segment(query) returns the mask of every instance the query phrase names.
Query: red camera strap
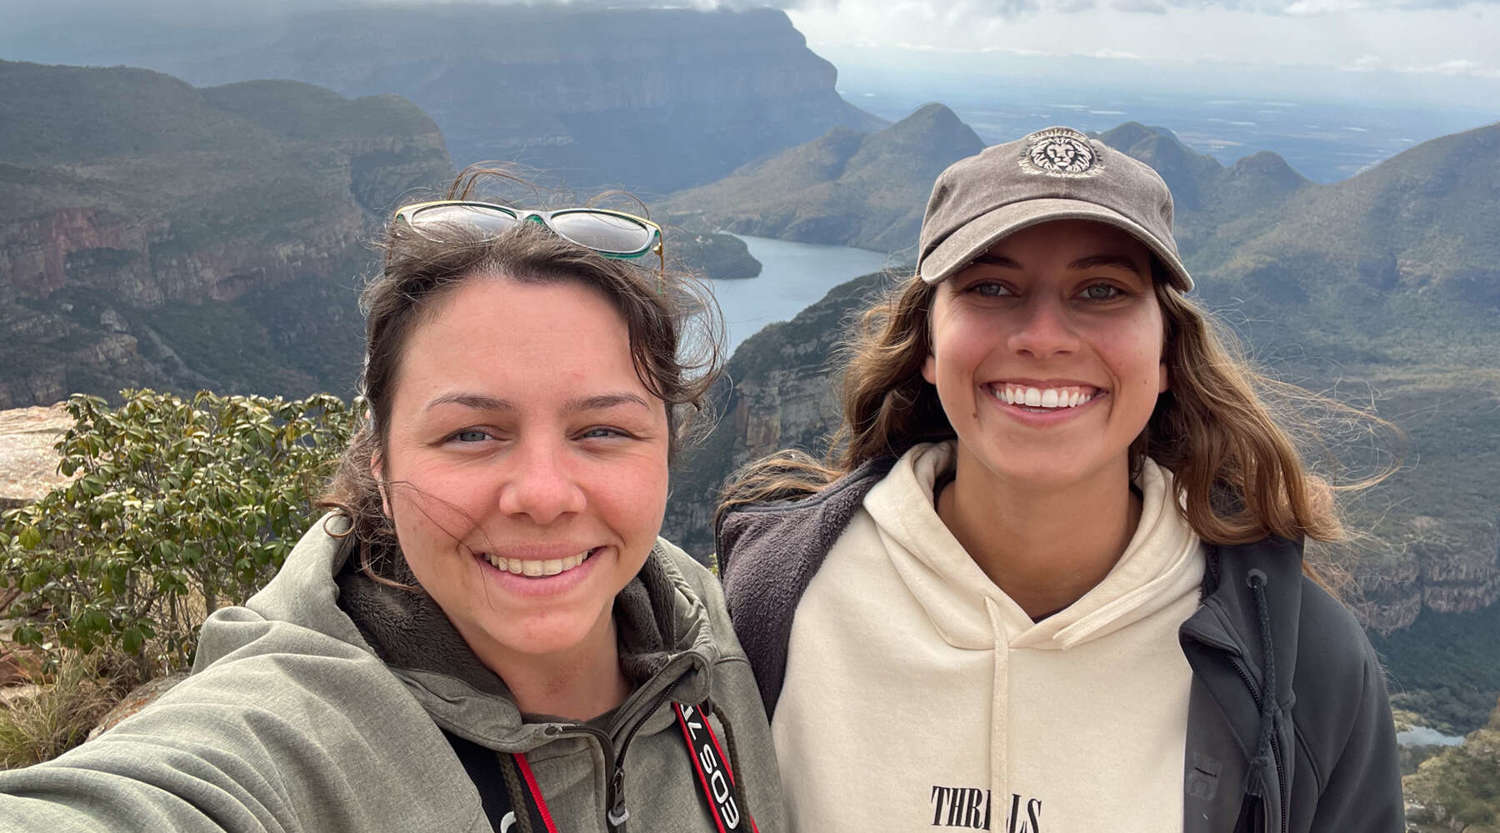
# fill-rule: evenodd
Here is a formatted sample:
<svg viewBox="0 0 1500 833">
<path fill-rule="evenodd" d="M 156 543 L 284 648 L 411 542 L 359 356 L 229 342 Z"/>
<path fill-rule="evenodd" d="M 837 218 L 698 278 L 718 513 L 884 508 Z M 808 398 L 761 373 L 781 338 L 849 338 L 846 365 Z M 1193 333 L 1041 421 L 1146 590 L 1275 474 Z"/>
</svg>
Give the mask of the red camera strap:
<svg viewBox="0 0 1500 833">
<path fill-rule="evenodd" d="M 534 806 L 547 833 L 558 833 L 557 829 L 535 777 L 524 754 L 519 753 L 512 755 L 534 802 Z"/>
<path fill-rule="evenodd" d="M 734 776 L 704 711 L 699 707 L 674 703 L 680 727 L 710 814 L 715 822 L 718 833 L 729 833 L 743 829 L 742 824 L 748 821 L 750 832 L 759 833 L 752 818 L 739 807 L 733 792 Z"/>
</svg>

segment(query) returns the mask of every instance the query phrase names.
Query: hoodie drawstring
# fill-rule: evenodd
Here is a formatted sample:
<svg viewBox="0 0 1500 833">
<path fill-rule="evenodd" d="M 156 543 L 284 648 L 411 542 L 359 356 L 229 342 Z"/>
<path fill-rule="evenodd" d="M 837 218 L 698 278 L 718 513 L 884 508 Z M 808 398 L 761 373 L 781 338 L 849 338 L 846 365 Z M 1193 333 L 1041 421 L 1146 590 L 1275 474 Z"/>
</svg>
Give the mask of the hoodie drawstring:
<svg viewBox="0 0 1500 833">
<path fill-rule="evenodd" d="M 1263 654 L 1262 664 L 1263 690 L 1261 699 L 1258 738 L 1255 756 L 1251 764 L 1245 791 L 1249 795 L 1260 797 L 1265 795 L 1267 774 L 1275 770 L 1273 747 L 1275 716 L 1277 704 L 1277 686 L 1270 612 L 1265 588 L 1269 582 L 1266 574 L 1258 569 L 1251 569 L 1246 582 L 1252 591 L 1257 613 L 1257 619 Z"/>
<path fill-rule="evenodd" d="M 990 788 L 991 800 L 1003 802 L 1003 796 L 1009 796 L 1008 741 L 1009 743 L 1009 642 L 1001 611 L 993 599 L 985 597 L 985 605 L 991 628 L 993 644 L 991 710 L 990 723 Z"/>
</svg>

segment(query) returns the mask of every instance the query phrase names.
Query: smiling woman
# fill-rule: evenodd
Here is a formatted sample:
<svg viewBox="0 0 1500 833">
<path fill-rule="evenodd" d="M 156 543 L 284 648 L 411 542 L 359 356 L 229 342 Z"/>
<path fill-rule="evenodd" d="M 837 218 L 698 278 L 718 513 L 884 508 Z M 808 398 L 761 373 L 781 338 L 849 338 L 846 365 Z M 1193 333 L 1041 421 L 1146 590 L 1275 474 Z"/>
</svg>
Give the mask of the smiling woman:
<svg viewBox="0 0 1500 833">
<path fill-rule="evenodd" d="M 362 385 L 370 416 L 347 449 L 326 504 L 333 510 L 305 534 L 274 581 L 245 605 L 216 611 L 203 628 L 194 675 L 134 718 L 53 762 L 0 775 L 0 814 L 6 830 L 339 831 L 710 831 L 783 829 L 780 790 L 765 715 L 714 576 L 658 535 L 667 497 L 669 462 L 715 375 L 714 338 L 702 340 L 708 358 L 690 361 L 688 327 L 710 323 L 690 283 L 633 261 L 660 252 L 660 230 L 646 219 L 591 209 L 524 211 L 466 200 L 477 174 L 456 182 L 451 201 L 405 207 L 386 229 L 384 270 L 366 288 L 367 350 Z"/>
<path fill-rule="evenodd" d="M 939 176 L 923 219 L 918 272 L 866 312 L 846 351 L 842 423 L 830 462 L 785 453 L 749 466 L 727 490 L 716 531 L 727 596 L 769 709 L 793 829 L 808 831 L 949 827 L 1007 830 L 1172 830 L 1201 833 L 1404 829 L 1394 730 L 1377 658 L 1352 616 L 1304 569 L 1301 541 L 1337 539 L 1342 532 L 1329 485 L 1307 471 L 1287 434 L 1255 392 L 1258 378 L 1222 346 L 1206 315 L 1186 295 L 1194 286 L 1175 249 L 1170 192 L 1152 169 L 1070 128 L 1051 128 L 957 162 Z"/>
</svg>

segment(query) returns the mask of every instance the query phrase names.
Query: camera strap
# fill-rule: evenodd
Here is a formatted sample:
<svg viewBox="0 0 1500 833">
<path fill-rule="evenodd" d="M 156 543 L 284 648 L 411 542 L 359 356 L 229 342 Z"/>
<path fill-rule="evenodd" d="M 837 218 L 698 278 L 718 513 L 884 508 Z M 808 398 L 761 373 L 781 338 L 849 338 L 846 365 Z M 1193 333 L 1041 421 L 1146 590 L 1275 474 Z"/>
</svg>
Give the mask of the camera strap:
<svg viewBox="0 0 1500 833">
<path fill-rule="evenodd" d="M 708 719 L 709 713 L 705 707 L 673 703 L 680 727 L 709 812 L 715 823 L 718 833 L 729 833 L 747 829 L 753 833 L 759 833 L 753 820 L 739 805 L 733 788 L 735 784 L 734 775 Z"/>
</svg>

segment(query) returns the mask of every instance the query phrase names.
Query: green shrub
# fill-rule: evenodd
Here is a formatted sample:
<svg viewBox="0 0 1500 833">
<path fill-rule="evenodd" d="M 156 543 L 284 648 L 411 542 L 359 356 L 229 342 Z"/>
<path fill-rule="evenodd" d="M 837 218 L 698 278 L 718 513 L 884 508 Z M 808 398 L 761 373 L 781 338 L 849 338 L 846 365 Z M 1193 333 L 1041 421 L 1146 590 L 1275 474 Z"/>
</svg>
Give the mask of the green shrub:
<svg viewBox="0 0 1500 833">
<path fill-rule="evenodd" d="M 76 478 L 35 503 L 6 513 L 0 523 L 0 587 L 9 582 L 24 591 L 9 614 L 26 618 L 14 633 L 15 641 L 41 648 L 54 666 L 63 652 L 124 654 L 157 671 L 189 665 L 203 616 L 223 604 L 241 602 L 268 581 L 314 516 L 313 504 L 350 432 L 355 414 L 343 401 L 328 394 L 300 400 L 200 393 L 188 400 L 147 390 L 123 392 L 124 403 L 114 409 L 97 397 L 76 395 L 66 404 L 76 423 L 56 446 L 61 453 L 60 472 Z"/>
</svg>

